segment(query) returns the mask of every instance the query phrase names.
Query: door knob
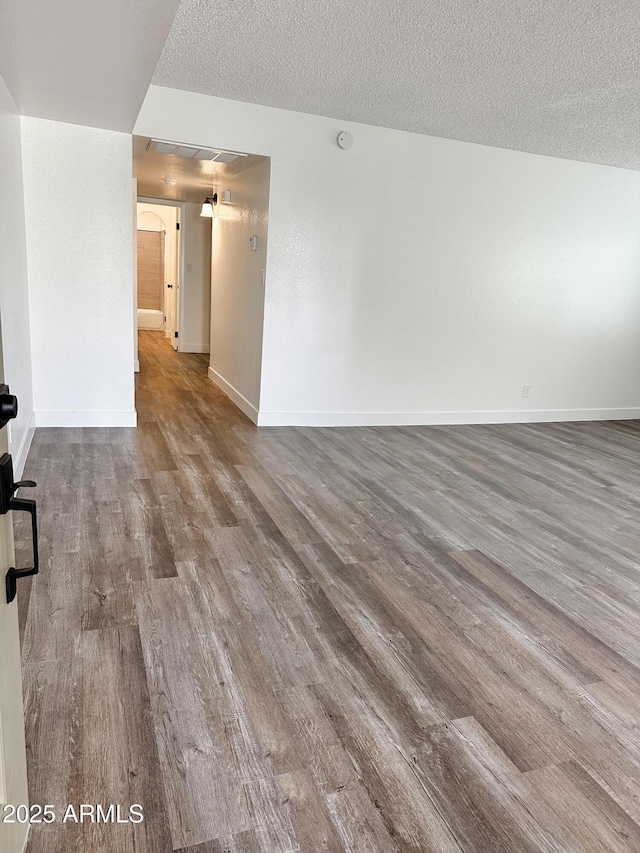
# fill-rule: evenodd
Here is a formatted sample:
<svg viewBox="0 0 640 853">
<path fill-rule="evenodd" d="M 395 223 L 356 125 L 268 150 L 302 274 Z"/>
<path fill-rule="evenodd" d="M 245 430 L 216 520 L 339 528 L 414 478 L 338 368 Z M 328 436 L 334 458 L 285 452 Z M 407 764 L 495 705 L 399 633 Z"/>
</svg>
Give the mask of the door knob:
<svg viewBox="0 0 640 853">
<path fill-rule="evenodd" d="M 4 427 L 8 421 L 17 417 L 18 411 L 18 404 L 17 397 L 9 393 L 9 387 L 4 384 L 0 384 L 0 428 Z"/>
</svg>

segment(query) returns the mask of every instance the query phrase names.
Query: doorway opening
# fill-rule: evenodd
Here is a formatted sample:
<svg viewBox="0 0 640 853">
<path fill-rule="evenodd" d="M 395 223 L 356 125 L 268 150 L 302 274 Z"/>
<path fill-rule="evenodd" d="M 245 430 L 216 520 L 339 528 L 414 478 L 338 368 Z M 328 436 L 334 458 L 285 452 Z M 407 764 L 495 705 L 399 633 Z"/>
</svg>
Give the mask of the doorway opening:
<svg viewBox="0 0 640 853">
<path fill-rule="evenodd" d="M 136 308 L 135 312 L 136 330 L 162 331 L 176 352 L 189 353 L 209 353 L 210 342 L 211 266 L 211 220 L 200 217 L 201 203 L 138 194 L 136 206 Z"/>
<path fill-rule="evenodd" d="M 137 205 L 136 239 L 137 257 L 137 298 L 136 309 L 138 330 L 163 330 L 166 338 L 170 338 L 174 349 L 178 350 L 179 334 L 179 297 L 181 281 L 181 252 L 180 229 L 182 209 L 180 205 L 138 200 Z"/>
<path fill-rule="evenodd" d="M 151 234 L 137 238 L 140 283 L 136 285 L 136 324 L 153 348 L 152 335 L 159 344 L 163 330 L 178 354 L 206 354 L 207 358 L 198 360 L 208 379 L 219 387 L 255 423 L 258 419 L 261 382 L 271 158 L 259 155 L 133 136 L 133 168 L 137 194 L 136 214 L 156 213 L 164 223 L 165 281 L 161 312 L 158 286 L 162 239 Z M 159 223 L 147 217 L 139 223 L 139 231 L 157 231 Z M 175 270 L 168 258 L 172 250 L 170 236 L 176 237 Z M 175 222 L 166 222 L 172 209 L 178 210 Z"/>
</svg>

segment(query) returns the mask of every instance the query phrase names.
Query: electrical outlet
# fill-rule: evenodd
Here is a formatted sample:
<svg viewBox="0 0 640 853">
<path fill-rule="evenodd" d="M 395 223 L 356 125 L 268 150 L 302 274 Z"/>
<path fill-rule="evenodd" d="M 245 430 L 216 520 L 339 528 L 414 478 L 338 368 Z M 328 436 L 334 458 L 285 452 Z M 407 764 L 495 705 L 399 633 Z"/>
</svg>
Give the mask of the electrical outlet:
<svg viewBox="0 0 640 853">
<path fill-rule="evenodd" d="M 531 385 L 525 384 L 523 387 L 522 393 L 522 397 L 525 398 L 529 398 L 531 394 Z"/>
<path fill-rule="evenodd" d="M 192 265 L 191 263 L 187 263 L 187 271 L 188 273 L 192 273 L 193 271 Z"/>
</svg>

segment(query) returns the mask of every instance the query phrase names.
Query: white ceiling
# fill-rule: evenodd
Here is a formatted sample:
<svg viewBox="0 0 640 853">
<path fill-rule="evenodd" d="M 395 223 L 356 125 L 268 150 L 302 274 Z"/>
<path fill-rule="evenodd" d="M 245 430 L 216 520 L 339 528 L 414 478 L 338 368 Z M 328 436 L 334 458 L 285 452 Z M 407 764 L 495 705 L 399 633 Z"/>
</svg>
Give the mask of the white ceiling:
<svg viewBox="0 0 640 853">
<path fill-rule="evenodd" d="M 132 130 L 180 0 L 30 0 L 0 0 L 0 71 L 19 109 L 22 114 L 129 132 Z"/>
<path fill-rule="evenodd" d="M 379 2 L 330 0 L 183 0 L 154 76 L 156 84 L 343 119 L 562 157 L 640 169 L 640 14 L 637 0 L 383 0 Z"/>
<path fill-rule="evenodd" d="M 146 150 L 150 137 L 133 136 L 133 164 L 134 176 L 137 180 L 137 196 L 202 203 L 207 196 L 211 196 L 213 191 L 220 192 L 228 188 L 226 184 L 227 179 L 255 165 L 266 157 L 251 154 L 239 158 L 232 163 L 218 163 L 214 161 L 193 159 L 166 154 Z M 175 180 L 176 184 L 166 185 L 165 179 Z"/>
</svg>

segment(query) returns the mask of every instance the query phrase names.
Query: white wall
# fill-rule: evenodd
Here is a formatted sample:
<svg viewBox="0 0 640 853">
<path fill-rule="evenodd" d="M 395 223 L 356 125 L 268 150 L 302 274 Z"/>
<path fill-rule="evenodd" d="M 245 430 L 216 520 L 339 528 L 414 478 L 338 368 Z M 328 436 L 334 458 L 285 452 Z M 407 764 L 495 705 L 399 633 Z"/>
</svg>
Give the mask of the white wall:
<svg viewBox="0 0 640 853">
<path fill-rule="evenodd" d="M 132 269 L 131 138 L 128 134 L 22 116 L 22 134 L 33 370 L 34 405 L 37 426 L 134 426 L 135 420 L 132 352 L 134 326 L 131 308 Z"/>
<path fill-rule="evenodd" d="M 30 331 L 22 167 L 20 120 L 14 102 L 0 76 L 0 313 L 2 317 L 2 340 L 5 380 L 19 400 L 18 417 L 8 425 L 10 451 L 13 457 L 16 476 L 21 475 L 34 430 Z"/>
<path fill-rule="evenodd" d="M 260 423 L 416 423 L 640 416 L 640 173 L 544 157 L 338 121 L 151 86 L 134 132 L 271 156 L 268 264 L 260 409 Z M 355 142 L 349 151 L 338 150 L 334 139 L 341 128 L 353 131 Z M 523 384 L 532 385 L 531 399 L 522 399 Z"/>
<path fill-rule="evenodd" d="M 250 418 L 257 422 L 260 403 L 260 390 L 264 304 L 263 272 L 266 266 L 270 162 L 265 160 L 226 181 L 225 187 L 232 190 L 233 204 L 217 204 L 212 225 L 210 378 L 223 389 Z M 251 248 L 250 237 L 258 236 L 257 250 Z"/>
<path fill-rule="evenodd" d="M 211 220 L 200 216 L 201 204 L 189 203 L 184 204 L 184 213 L 182 225 L 182 238 L 184 242 L 184 274 L 182 298 L 181 335 L 180 351 L 187 352 L 208 353 L 210 348 L 211 261 Z"/>
</svg>

